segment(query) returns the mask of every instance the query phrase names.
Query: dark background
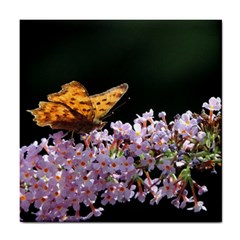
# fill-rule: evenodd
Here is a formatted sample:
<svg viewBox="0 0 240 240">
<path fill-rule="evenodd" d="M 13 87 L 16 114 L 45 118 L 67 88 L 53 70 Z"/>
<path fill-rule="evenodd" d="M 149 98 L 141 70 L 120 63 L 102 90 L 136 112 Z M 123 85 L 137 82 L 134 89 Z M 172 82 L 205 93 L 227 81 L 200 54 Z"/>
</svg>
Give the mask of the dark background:
<svg viewBox="0 0 240 240">
<path fill-rule="evenodd" d="M 114 115 L 109 118 L 108 122 L 119 120 L 132 123 L 137 114 L 141 114 L 153 108 L 156 118 L 158 112 L 165 111 L 169 122 L 178 113 L 182 114 L 188 110 L 200 113 L 202 104 L 213 96 L 222 98 L 222 22 L 218 20 L 189 20 L 185 21 L 171 20 L 81 20 L 77 21 L 67 20 L 20 20 L 20 146 L 31 144 L 35 140 L 39 140 L 53 132 L 49 127 L 40 128 L 32 121 L 33 116 L 25 110 L 37 108 L 39 101 L 47 101 L 47 94 L 59 91 L 62 84 L 75 80 L 81 82 L 88 90 L 90 95 L 101 92 L 124 82 L 129 83 L 129 89 L 123 99 L 132 98 L 125 105 L 117 110 Z M 194 173 L 194 178 L 201 185 L 207 185 L 209 192 L 198 199 L 204 201 L 208 211 L 197 213 L 185 210 L 179 210 L 170 204 L 169 200 L 162 200 L 158 206 L 151 206 L 147 203 L 142 204 L 137 201 L 105 207 L 102 217 L 90 219 L 95 221 L 119 222 L 123 221 L 146 222 L 174 222 L 185 221 L 189 222 L 202 221 L 222 221 L 222 190 L 221 169 L 218 175 L 212 175 L 208 173 Z"/>
</svg>

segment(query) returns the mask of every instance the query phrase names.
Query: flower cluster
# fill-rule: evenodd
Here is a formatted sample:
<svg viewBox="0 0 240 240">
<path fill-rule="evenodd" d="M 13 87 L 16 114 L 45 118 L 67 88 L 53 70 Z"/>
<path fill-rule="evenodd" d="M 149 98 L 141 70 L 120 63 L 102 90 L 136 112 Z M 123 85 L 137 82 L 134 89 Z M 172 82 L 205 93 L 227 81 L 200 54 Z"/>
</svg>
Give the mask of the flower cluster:
<svg viewBox="0 0 240 240">
<path fill-rule="evenodd" d="M 204 103 L 203 107 L 209 110 L 209 115 L 204 111 L 199 115 L 188 111 L 181 115 L 177 115 L 172 122 L 167 123 L 165 111 L 158 114 L 159 119 L 155 121 L 152 109 L 141 116 L 137 115 L 133 125 L 119 121 L 110 124 L 114 134 L 109 134 L 107 130 L 99 131 L 95 130 L 88 134 L 80 135 L 80 142 L 76 144 L 74 139 L 65 139 L 66 135 L 61 131 L 42 139 L 40 143 L 36 142 L 20 149 L 20 203 L 21 211 L 28 212 L 32 205 L 36 210 L 36 221 L 81 221 L 101 215 L 105 205 L 137 199 L 141 202 L 146 201 L 146 195 L 151 195 L 150 204 L 158 204 L 164 197 L 171 199 L 171 203 L 178 208 L 184 208 L 190 204 L 186 209 L 196 211 L 207 210 L 203 202 L 198 200 L 198 196 L 208 191 L 206 186 L 200 186 L 191 176 L 192 169 L 209 170 L 216 172 L 215 168 L 216 164 L 221 165 L 221 99 L 212 97 L 208 103 Z M 81 208 L 88 208 L 88 213 L 82 215 Z"/>
</svg>

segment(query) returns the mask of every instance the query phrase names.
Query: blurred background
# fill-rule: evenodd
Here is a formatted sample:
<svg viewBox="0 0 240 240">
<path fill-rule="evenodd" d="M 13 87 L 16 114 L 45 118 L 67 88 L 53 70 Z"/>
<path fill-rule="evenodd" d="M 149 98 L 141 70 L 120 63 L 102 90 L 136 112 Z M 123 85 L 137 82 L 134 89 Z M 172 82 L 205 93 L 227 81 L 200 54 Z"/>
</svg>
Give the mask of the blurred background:
<svg viewBox="0 0 240 240">
<path fill-rule="evenodd" d="M 47 101 L 47 94 L 57 92 L 61 89 L 61 85 L 76 80 L 82 83 L 87 89 L 90 95 L 99 93 L 124 82 L 129 83 L 129 90 L 119 103 L 124 102 L 129 96 L 131 100 L 118 109 L 115 114 L 107 119 L 109 123 L 117 120 L 132 123 L 137 115 L 153 109 L 157 119 L 157 113 L 164 110 L 167 114 L 167 120 L 171 121 L 177 113 L 181 114 L 189 110 L 200 113 L 202 104 L 213 96 L 222 98 L 222 22 L 218 20 L 20 20 L 20 146 L 28 145 L 54 132 L 48 127 L 40 128 L 32 121 L 33 116 L 25 110 L 37 108 L 39 101 Z M 200 185 L 205 183 L 210 191 L 201 197 L 209 211 L 196 213 L 190 211 L 177 209 L 171 205 L 169 200 L 163 199 L 158 206 L 150 206 L 147 202 L 143 204 L 136 201 L 106 207 L 102 216 L 90 221 L 125 222 L 170 222 L 221 221 L 222 213 L 222 186 L 221 169 L 218 175 L 212 175 L 208 173 L 196 174 L 196 179 Z"/>
</svg>

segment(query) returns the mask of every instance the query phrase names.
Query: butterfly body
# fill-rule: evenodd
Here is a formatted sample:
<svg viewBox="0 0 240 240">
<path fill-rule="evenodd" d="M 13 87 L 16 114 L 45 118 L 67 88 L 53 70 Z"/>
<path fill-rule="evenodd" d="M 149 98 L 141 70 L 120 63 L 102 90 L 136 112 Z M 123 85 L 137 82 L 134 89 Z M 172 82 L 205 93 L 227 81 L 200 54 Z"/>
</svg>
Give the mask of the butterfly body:
<svg viewBox="0 0 240 240">
<path fill-rule="evenodd" d="M 49 102 L 40 102 L 38 108 L 31 110 L 27 110 L 35 116 L 34 121 L 36 121 L 38 126 L 49 126 L 53 129 L 59 129 L 78 132 L 83 132 L 87 133 L 95 129 L 100 129 L 107 123 L 102 120 L 112 108 L 120 99 L 124 95 L 128 88 L 128 85 L 125 83 L 110 89 L 102 93 L 89 96 L 89 95 L 85 87 L 80 83 L 76 81 L 71 82 L 63 85 L 61 91 L 57 93 L 49 94 L 48 97 Z"/>
</svg>

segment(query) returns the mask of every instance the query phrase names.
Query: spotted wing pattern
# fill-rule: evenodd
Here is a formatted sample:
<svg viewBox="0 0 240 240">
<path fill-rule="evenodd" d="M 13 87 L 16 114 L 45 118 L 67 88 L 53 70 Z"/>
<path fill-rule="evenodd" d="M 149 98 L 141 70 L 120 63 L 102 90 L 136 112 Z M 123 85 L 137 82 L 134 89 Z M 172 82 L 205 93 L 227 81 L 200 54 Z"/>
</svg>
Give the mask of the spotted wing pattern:
<svg viewBox="0 0 240 240">
<path fill-rule="evenodd" d="M 91 96 L 90 97 L 93 107 L 95 114 L 94 120 L 101 120 L 103 117 L 107 115 L 107 114 L 113 107 L 121 98 L 124 95 L 128 88 L 128 84 L 125 83 L 110 89 L 102 93 L 93 95 Z"/>
<path fill-rule="evenodd" d="M 57 93 L 53 93 L 48 95 L 49 102 L 40 102 L 38 108 L 31 110 L 27 110 L 34 115 L 34 119 L 40 127 L 49 126 L 53 129 L 61 129 L 70 131 L 85 132 L 89 132 L 95 129 L 101 129 L 105 124 L 105 122 L 100 121 L 120 99 L 128 89 L 128 85 L 125 83 L 99 94 L 93 95 L 89 97 L 88 93 L 84 86 L 78 82 L 74 81 L 63 85 L 61 91 Z"/>
<path fill-rule="evenodd" d="M 92 121 L 94 117 L 94 112 L 91 100 L 90 101 L 89 95 L 87 91 L 83 85 L 76 81 L 71 82 L 63 85 L 61 91 L 57 93 L 49 94 L 48 96 L 48 100 L 52 102 L 57 102 L 65 104 L 73 110 L 83 115 L 90 121 Z"/>
<path fill-rule="evenodd" d="M 42 127 L 45 126 L 49 126 L 53 129 L 62 129 L 72 131 L 79 129 L 79 125 L 87 124 L 88 121 L 84 116 L 73 111 L 69 108 L 63 104 L 59 103 L 49 102 L 40 102 L 39 104 L 39 108 L 32 110 L 27 110 L 30 112 L 35 116 L 34 121 L 36 121 L 38 125 Z"/>
</svg>

